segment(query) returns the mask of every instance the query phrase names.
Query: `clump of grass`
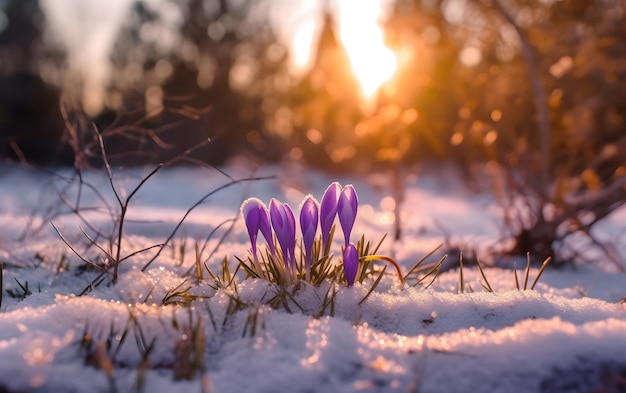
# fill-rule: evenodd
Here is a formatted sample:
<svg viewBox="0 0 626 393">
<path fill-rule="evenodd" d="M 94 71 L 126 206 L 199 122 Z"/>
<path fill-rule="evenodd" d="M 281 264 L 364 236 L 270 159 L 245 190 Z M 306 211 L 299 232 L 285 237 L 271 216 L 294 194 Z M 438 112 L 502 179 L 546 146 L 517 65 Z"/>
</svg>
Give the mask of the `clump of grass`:
<svg viewBox="0 0 626 393">
<path fill-rule="evenodd" d="M 335 313 L 335 309 L 336 297 L 338 291 L 338 287 L 336 286 L 334 282 L 331 282 L 322 302 L 319 312 L 314 316 L 317 318 L 321 318 L 325 313 L 328 308 L 329 310 L 329 315 L 334 317 Z"/>
<path fill-rule="evenodd" d="M 247 337 L 255 337 L 259 330 L 266 330 L 266 314 L 264 309 L 261 305 L 261 307 L 254 307 L 249 309 L 242 335 L 242 338 Z"/>
<path fill-rule="evenodd" d="M 22 300 L 34 293 L 30 290 L 28 281 L 23 282 L 25 283 L 20 282 L 17 278 L 13 278 L 17 284 L 19 288 L 13 289 L 7 289 L 6 292 L 11 298 Z M 42 288 L 38 287 L 40 293 Z M 1 284 L 1 279 L 0 282 Z"/>
<path fill-rule="evenodd" d="M 547 257 L 543 262 L 537 274 L 529 288 L 528 284 L 530 279 L 530 254 L 527 252 L 527 262 L 524 274 L 523 285 L 520 285 L 515 261 L 513 265 L 513 273 L 516 290 L 534 290 L 535 287 L 543 273 L 551 261 L 552 257 Z M 486 292 L 494 293 L 494 291 L 484 271 L 480 260 L 476 259 L 476 263 L 482 279 L 481 284 Z M 462 252 L 459 259 L 459 288 L 458 292 L 464 293 L 464 287 L 465 287 L 463 271 L 464 265 L 463 266 Z M 468 284 L 469 291 L 473 292 L 472 286 Z"/>
<path fill-rule="evenodd" d="M 115 375 L 115 367 L 131 367 L 127 362 L 118 360 L 118 355 L 128 339 L 134 336 L 136 348 L 139 352 L 140 358 L 137 364 L 137 377 L 134 384 L 134 391 L 142 393 L 145 389 L 145 383 L 148 371 L 154 367 L 149 359 L 157 344 L 157 336 L 148 339 L 138 318 L 129 306 L 128 311 L 128 318 L 123 330 L 119 332 L 112 323 L 107 335 L 100 330 L 92 331 L 87 323 L 78 344 L 79 352 L 83 354 L 85 364 L 101 370 L 106 375 L 109 382 L 110 392 L 114 393 L 119 391 Z"/>
<path fill-rule="evenodd" d="M 547 257 L 543 262 L 538 273 L 530 287 L 532 291 L 538 282 L 541 276 L 551 261 L 552 257 Z M 530 266 L 531 265 L 530 260 L 530 253 L 527 253 L 527 262 L 524 277 L 523 290 L 527 290 L 529 280 Z M 516 287 L 520 291 L 520 284 L 517 275 L 517 270 L 514 262 L 514 271 Z"/>
<path fill-rule="evenodd" d="M 237 274 L 242 265 L 245 269 L 245 265 L 239 264 L 236 268 L 234 272 L 230 272 L 230 266 L 228 258 L 223 258 L 221 266 L 221 273 L 216 273 L 212 270 L 205 264 L 205 268 L 210 276 L 212 280 L 208 285 L 214 290 L 225 289 L 230 289 L 234 288 L 236 291 L 236 280 Z"/>
<path fill-rule="evenodd" d="M 175 380 L 192 380 L 198 375 L 205 371 L 204 356 L 206 345 L 206 339 L 201 319 L 194 322 L 192 310 L 188 310 L 188 322 L 178 329 L 181 333 L 175 344 L 174 351 L 174 355 L 175 359 L 172 368 Z"/>
<path fill-rule="evenodd" d="M 191 306 L 193 302 L 199 299 L 206 298 L 206 296 L 194 295 L 189 292 L 195 286 L 188 283 L 189 279 L 185 279 L 177 286 L 169 290 L 165 295 L 161 301 L 161 304 L 165 306 L 168 305 L 175 305 L 187 307 Z"/>
<path fill-rule="evenodd" d="M 58 262 L 56 266 L 55 272 L 58 274 L 65 271 L 69 269 L 69 263 L 67 259 L 67 256 L 65 252 L 62 252 Z"/>
<path fill-rule="evenodd" d="M 186 255 L 188 238 L 186 233 L 184 230 L 182 236 L 178 239 L 172 240 L 172 259 L 178 260 L 178 265 L 181 266 L 184 264 Z"/>
<path fill-rule="evenodd" d="M 118 390 L 114 374 L 114 358 L 112 355 L 112 347 L 117 334 L 112 326 L 106 339 L 101 339 L 98 331 L 92 332 L 88 323 L 85 326 L 83 333 L 78 343 L 79 351 L 83 353 L 84 360 L 84 364 L 90 366 L 94 367 L 102 371 L 106 376 L 109 383 L 109 390 L 111 393 L 118 392 Z M 119 351 L 126 337 L 126 330 L 120 340 L 117 347 Z"/>
</svg>

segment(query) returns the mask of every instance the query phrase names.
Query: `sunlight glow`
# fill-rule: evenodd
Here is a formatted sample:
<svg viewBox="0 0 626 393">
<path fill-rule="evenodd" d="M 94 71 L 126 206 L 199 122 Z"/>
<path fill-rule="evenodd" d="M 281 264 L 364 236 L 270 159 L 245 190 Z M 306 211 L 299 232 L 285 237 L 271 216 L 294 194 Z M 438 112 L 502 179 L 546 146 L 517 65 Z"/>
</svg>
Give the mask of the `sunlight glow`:
<svg viewBox="0 0 626 393">
<path fill-rule="evenodd" d="M 319 0 L 265 0 L 260 2 L 268 5 L 269 19 L 280 41 L 287 44 L 290 50 L 289 63 L 291 73 L 296 76 L 301 76 L 312 66 L 312 53 L 316 39 L 321 27 L 320 18 L 320 4 Z"/>
<path fill-rule="evenodd" d="M 382 29 L 379 24 L 382 6 L 380 0 L 344 0 L 338 2 L 340 17 L 340 38 L 346 49 L 353 71 L 361 86 L 365 98 L 371 98 L 384 83 L 391 79 L 397 68 L 397 58 L 394 52 L 385 45 Z"/>
<path fill-rule="evenodd" d="M 297 69 L 302 69 L 308 67 L 310 64 L 310 53 L 313 47 L 312 43 L 317 32 L 315 22 L 312 18 L 303 22 L 295 32 L 292 39 L 292 61 Z"/>
</svg>

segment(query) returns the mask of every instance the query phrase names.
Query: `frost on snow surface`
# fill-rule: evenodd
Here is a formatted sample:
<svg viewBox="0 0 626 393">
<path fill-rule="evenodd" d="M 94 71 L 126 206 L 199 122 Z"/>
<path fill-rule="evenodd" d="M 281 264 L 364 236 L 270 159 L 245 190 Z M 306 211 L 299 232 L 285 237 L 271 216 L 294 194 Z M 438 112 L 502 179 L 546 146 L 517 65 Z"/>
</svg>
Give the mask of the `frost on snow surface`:
<svg viewBox="0 0 626 393">
<path fill-rule="evenodd" d="M 253 195 L 268 203 L 273 196 L 294 206 L 308 193 L 319 195 L 332 180 L 355 184 L 361 205 L 353 233 L 376 242 L 393 228 L 393 201 L 383 179 L 331 179 L 318 172 L 286 173 L 274 168 L 275 179 L 237 184 L 215 193 L 191 212 L 169 246 L 144 270 L 158 248 L 131 256 L 120 264 L 119 281 L 111 286 L 108 274 L 100 284 L 98 270 L 76 257 L 49 223 L 53 222 L 68 243 L 90 262 L 102 263 L 111 245 L 107 236 L 94 236 L 93 228 L 109 234 L 113 226 L 109 210 L 117 208 L 106 177 L 99 173 L 87 173 L 80 203 L 80 217 L 59 201 L 62 194 L 75 204 L 78 192 L 77 184 L 6 166 L 0 174 L 0 261 L 4 264 L 0 328 L 0 391 L 13 392 L 583 392 L 626 392 L 626 308 L 620 301 L 626 294 L 626 275 L 611 272 L 601 263 L 545 272 L 534 291 L 517 291 L 510 261 L 484 270 L 495 293 L 482 291 L 480 272 L 470 266 L 464 269 L 465 292 L 459 293 L 458 255 L 430 287 L 399 285 L 392 272 L 361 305 L 372 283 L 339 286 L 332 309 L 323 302 L 332 289 L 327 282 L 317 288 L 304 284 L 289 297 L 290 312 L 264 305 L 277 291 L 264 280 L 246 280 L 237 284 L 237 291 L 212 289 L 207 272 L 199 284 L 195 276 L 195 243 L 201 247 L 201 259 L 217 273 L 224 258 L 247 257 L 249 242 L 241 217 L 228 229 L 242 201 Z M 470 194 L 446 175 L 420 175 L 410 180 L 402 212 L 403 239 L 396 243 L 386 240 L 379 253 L 394 256 L 405 270 L 444 240 L 484 256 L 490 247 L 507 241 L 497 206 L 485 195 Z M 230 181 L 223 176 L 202 169 L 166 169 L 144 185 L 129 205 L 121 255 L 163 243 L 190 207 L 211 191 Z M 599 225 L 599 234 L 624 240 L 626 214 L 622 209 Z M 116 174 L 116 185 L 124 198 L 147 172 L 133 170 Z M 81 230 L 91 234 L 103 250 L 89 244 Z M 230 174 L 246 176 L 245 170 L 235 165 Z M 524 259 L 516 263 L 522 280 Z M 538 273 L 534 267 L 530 273 L 531 281 Z"/>
</svg>

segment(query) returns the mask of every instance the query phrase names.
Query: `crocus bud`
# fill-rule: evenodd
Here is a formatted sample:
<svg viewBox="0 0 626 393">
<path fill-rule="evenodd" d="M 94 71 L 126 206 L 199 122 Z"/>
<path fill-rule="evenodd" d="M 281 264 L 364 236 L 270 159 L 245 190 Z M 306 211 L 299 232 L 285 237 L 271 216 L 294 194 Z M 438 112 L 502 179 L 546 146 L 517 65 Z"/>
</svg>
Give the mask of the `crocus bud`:
<svg viewBox="0 0 626 393">
<path fill-rule="evenodd" d="M 337 212 L 344 236 L 346 246 L 349 244 L 351 232 L 355 221 L 358 208 L 358 200 L 356 192 L 352 185 L 347 185 L 342 191 L 337 204 Z"/>
<path fill-rule="evenodd" d="M 273 198 L 270 203 L 270 216 L 272 228 L 273 228 L 281 248 L 286 267 L 295 271 L 295 218 L 291 209 L 288 205 L 280 202 Z"/>
<path fill-rule="evenodd" d="M 258 198 L 249 198 L 242 203 L 241 210 L 250 239 L 252 248 L 252 254 L 256 256 L 257 246 L 257 240 L 258 232 L 260 229 L 262 218 L 264 215 L 267 222 L 267 214 L 265 205 Z"/>
<path fill-rule="evenodd" d="M 309 281 L 310 275 L 310 270 L 312 259 L 312 248 L 317 230 L 318 224 L 318 203 L 313 197 L 309 195 L 304 200 L 300 208 L 300 224 L 305 253 L 306 281 Z"/>
<path fill-rule="evenodd" d="M 256 253 L 256 242 L 259 230 L 260 230 L 267 243 L 272 254 L 275 254 L 273 239 L 270 223 L 269 224 L 268 210 L 265 204 L 257 198 L 252 197 L 243 202 L 241 209 L 252 244 L 253 252 Z"/>
<path fill-rule="evenodd" d="M 329 185 L 323 195 L 320 207 L 320 226 L 322 237 L 322 249 L 326 250 L 328 241 L 329 241 L 330 233 L 337 211 L 338 198 L 341 191 L 341 187 L 338 182 L 334 182 Z"/>
<path fill-rule="evenodd" d="M 359 259 L 357 250 L 354 244 L 350 242 L 345 248 L 343 252 L 343 263 L 344 275 L 346 279 L 348 287 L 353 286 L 357 275 Z"/>
<path fill-rule="evenodd" d="M 272 251 L 274 248 L 270 239 L 272 238 L 269 224 L 267 208 L 263 202 L 256 198 L 249 198 L 241 205 L 241 210 L 251 242 L 251 251 L 255 268 L 260 276 L 262 272 L 257 255 L 257 237 L 260 229 Z"/>
</svg>

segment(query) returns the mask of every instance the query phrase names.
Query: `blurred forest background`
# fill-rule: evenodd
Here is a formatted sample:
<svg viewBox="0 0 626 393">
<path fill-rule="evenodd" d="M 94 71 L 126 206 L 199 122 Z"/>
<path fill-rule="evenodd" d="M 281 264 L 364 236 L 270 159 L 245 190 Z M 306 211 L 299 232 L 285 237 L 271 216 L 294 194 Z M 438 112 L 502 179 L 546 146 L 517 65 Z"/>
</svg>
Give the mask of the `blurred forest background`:
<svg viewBox="0 0 626 393">
<path fill-rule="evenodd" d="M 468 176 L 489 175 L 495 195 L 511 207 L 521 197 L 528 208 L 523 216 L 511 208 L 507 219 L 518 228 L 518 249 L 547 255 L 564 233 L 586 230 L 626 200 L 626 0 L 417 0 L 256 1 L 252 0 L 118 0 L 112 1 L 0 0 L 0 155 L 3 160 L 45 164 L 87 165 L 94 148 L 94 125 L 104 135 L 111 160 L 128 165 L 165 160 L 211 137 L 213 142 L 195 151 L 192 158 L 219 165 L 235 154 L 246 154 L 267 162 L 297 159 L 324 170 L 360 172 L 392 168 L 395 173 L 419 163 L 444 161 L 457 164 Z M 367 72 L 385 71 L 390 65 L 381 61 L 392 52 L 392 72 L 368 86 Z M 301 43 L 298 26 L 306 27 L 311 40 Z M 292 19 L 279 8 L 289 7 L 299 14 Z M 361 16 L 369 18 L 369 25 L 357 25 Z M 381 32 L 381 43 L 367 33 Z M 363 77 L 357 71 L 358 65 L 367 67 Z M 344 28 L 356 20 L 352 34 Z M 357 60 L 359 45 L 363 56 Z"/>
</svg>

